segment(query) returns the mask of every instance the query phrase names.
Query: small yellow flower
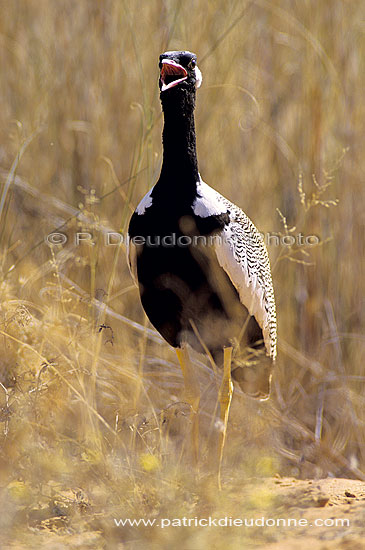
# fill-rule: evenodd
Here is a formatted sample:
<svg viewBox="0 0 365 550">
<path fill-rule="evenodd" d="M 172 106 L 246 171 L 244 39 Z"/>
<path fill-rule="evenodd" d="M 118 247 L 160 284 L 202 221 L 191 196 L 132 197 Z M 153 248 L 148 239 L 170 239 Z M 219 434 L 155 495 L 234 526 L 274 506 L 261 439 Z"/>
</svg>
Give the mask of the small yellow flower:
<svg viewBox="0 0 365 550">
<path fill-rule="evenodd" d="M 158 457 L 154 455 L 146 453 L 140 455 L 139 459 L 141 466 L 145 471 L 150 472 L 154 471 L 160 468 L 160 461 Z"/>
<path fill-rule="evenodd" d="M 13 481 L 7 486 L 7 490 L 9 495 L 13 501 L 19 504 L 24 504 L 30 501 L 32 496 L 31 491 L 28 485 L 23 482 L 19 481 Z"/>
</svg>

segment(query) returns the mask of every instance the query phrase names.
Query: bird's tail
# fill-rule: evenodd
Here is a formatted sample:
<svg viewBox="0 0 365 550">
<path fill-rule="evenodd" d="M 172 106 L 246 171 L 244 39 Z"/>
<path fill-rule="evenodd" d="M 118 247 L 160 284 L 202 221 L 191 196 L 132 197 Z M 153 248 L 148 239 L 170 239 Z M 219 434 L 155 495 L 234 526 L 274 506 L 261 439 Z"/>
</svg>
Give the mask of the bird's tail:
<svg viewBox="0 0 365 550">
<path fill-rule="evenodd" d="M 270 394 L 273 365 L 272 359 L 266 356 L 261 356 L 256 360 L 242 363 L 233 361 L 232 366 L 232 380 L 237 383 L 244 393 L 256 399 L 265 400 L 269 398 Z"/>
</svg>

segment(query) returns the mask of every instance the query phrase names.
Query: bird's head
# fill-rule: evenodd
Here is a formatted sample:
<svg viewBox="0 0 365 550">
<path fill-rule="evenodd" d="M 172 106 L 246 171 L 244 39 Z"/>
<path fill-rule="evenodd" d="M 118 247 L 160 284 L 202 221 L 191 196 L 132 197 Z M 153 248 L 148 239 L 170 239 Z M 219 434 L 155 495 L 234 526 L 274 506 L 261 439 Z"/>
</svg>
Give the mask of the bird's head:
<svg viewBox="0 0 365 550">
<path fill-rule="evenodd" d="M 159 85 L 161 94 L 170 93 L 170 89 L 182 88 L 187 90 L 191 90 L 200 87 L 202 80 L 202 75 L 197 65 L 197 59 L 195 54 L 188 51 L 169 51 L 160 55 L 159 62 L 160 74 Z"/>
</svg>

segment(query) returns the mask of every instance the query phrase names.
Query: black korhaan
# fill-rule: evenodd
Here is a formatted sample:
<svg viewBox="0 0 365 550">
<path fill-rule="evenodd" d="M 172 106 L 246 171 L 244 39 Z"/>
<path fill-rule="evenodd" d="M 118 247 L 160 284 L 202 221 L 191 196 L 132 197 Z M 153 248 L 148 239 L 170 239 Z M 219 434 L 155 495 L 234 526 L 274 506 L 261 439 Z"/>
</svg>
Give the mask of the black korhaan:
<svg viewBox="0 0 365 550">
<path fill-rule="evenodd" d="M 185 51 L 171 51 L 160 55 L 160 96 L 164 117 L 163 142 L 163 161 L 159 180 L 140 202 L 130 221 L 129 230 L 130 242 L 128 256 L 130 269 L 139 288 L 143 307 L 151 322 L 169 344 L 176 348 L 183 371 L 189 401 L 194 412 L 199 408 L 199 394 L 186 348 L 187 343 L 200 352 L 208 351 L 218 365 L 224 364 L 224 375 L 220 394 L 221 412 L 225 425 L 221 451 L 223 447 L 231 394 L 231 374 L 245 392 L 261 399 L 268 398 L 272 366 L 276 356 L 276 317 L 274 295 L 268 254 L 260 234 L 244 212 L 202 181 L 198 169 L 194 116 L 196 92 L 202 81 L 201 73 L 197 66 L 195 54 Z M 234 355 L 231 362 L 232 348 Z"/>
</svg>

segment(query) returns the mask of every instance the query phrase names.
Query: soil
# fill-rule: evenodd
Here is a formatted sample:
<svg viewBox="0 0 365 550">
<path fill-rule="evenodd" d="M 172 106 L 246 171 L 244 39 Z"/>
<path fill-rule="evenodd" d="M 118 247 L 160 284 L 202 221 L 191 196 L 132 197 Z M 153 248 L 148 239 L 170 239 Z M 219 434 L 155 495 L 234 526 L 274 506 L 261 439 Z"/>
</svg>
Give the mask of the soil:
<svg viewBox="0 0 365 550">
<path fill-rule="evenodd" d="M 256 525 L 251 528 L 238 528 L 233 537 L 225 542 L 226 527 L 212 532 L 214 550 L 237 550 L 241 548 L 254 549 L 279 550 L 365 550 L 365 482 L 355 480 L 338 478 L 329 478 L 318 480 L 300 480 L 292 478 L 272 477 L 247 483 L 241 490 L 240 500 L 244 499 L 252 504 L 245 513 L 246 518 L 257 520 L 272 518 L 283 520 L 301 520 L 303 524 L 292 527 L 265 525 Z M 26 550 L 33 549 L 60 550 L 64 548 L 88 550 L 116 548 L 120 550 L 138 550 L 147 547 L 143 532 L 134 531 L 133 539 L 126 543 L 110 544 L 111 533 L 106 533 L 101 526 L 88 521 L 75 530 L 67 528 L 67 515 L 60 514 L 37 522 L 22 533 L 24 535 L 0 545 L 2 550 Z M 174 547 L 179 548 L 177 539 L 170 542 L 168 532 L 159 529 L 158 538 L 153 546 L 153 550 Z M 198 549 L 193 539 L 185 538 L 183 550 L 199 550 L 205 546 L 205 542 Z M 265 495 L 267 495 L 267 506 L 265 507 Z M 319 519 L 322 525 L 316 525 Z M 178 537 L 178 530 L 173 533 Z M 117 536 L 122 533 L 117 531 Z"/>
<path fill-rule="evenodd" d="M 277 495 L 279 505 L 277 509 L 276 517 L 289 518 L 302 518 L 308 522 L 303 527 L 283 528 L 274 527 L 273 538 L 278 540 L 265 543 L 260 547 L 266 550 L 332 550 L 336 549 L 351 550 L 360 550 L 365 549 L 365 483 L 361 481 L 338 478 L 329 478 L 318 480 L 299 480 L 291 478 L 272 478 L 265 481 L 265 487 Z M 327 525 L 315 526 L 315 520 L 326 521 Z M 341 525 L 342 520 L 348 520 L 348 525 Z"/>
</svg>

